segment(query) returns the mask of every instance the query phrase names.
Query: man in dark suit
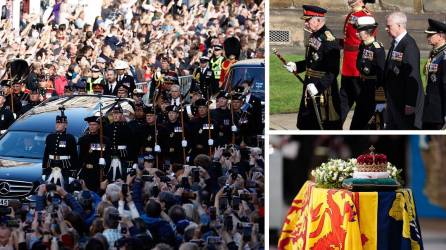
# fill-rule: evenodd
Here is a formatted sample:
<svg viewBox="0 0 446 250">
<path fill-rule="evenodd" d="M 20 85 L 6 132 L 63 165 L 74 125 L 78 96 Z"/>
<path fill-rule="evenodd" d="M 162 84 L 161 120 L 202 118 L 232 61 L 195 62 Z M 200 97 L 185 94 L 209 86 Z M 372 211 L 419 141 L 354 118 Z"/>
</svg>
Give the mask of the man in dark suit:
<svg viewBox="0 0 446 250">
<path fill-rule="evenodd" d="M 415 40 L 408 34 L 406 28 L 407 18 L 405 14 L 401 12 L 393 12 L 387 18 L 387 32 L 393 39 L 391 48 L 389 50 L 384 71 L 384 83 L 386 94 L 386 100 L 387 102 L 384 127 L 387 129 L 412 129 L 421 128 L 421 121 L 424 99 L 423 89 L 419 70 L 420 60 L 420 52 Z"/>
<path fill-rule="evenodd" d="M 107 80 L 107 85 L 105 89 L 104 90 L 104 94 L 107 95 L 115 95 L 116 97 L 118 90 L 118 85 L 116 79 L 116 72 L 112 69 L 107 69 L 105 74 L 106 82 Z"/>
<path fill-rule="evenodd" d="M 133 91 L 136 87 L 134 77 L 128 74 L 127 75 L 127 70 L 129 67 L 127 63 L 128 62 L 118 60 L 118 61 L 115 62 L 115 68 L 117 77 L 117 81 L 118 85 L 122 85 L 125 84 L 130 86 L 129 90 L 129 94 L 132 95 Z"/>
<path fill-rule="evenodd" d="M 317 6 L 303 5 L 304 14 L 302 18 L 305 22 L 305 26 L 311 33 L 306 50 L 305 60 L 297 62 L 290 62 L 285 66 L 289 72 L 302 72 L 306 71 L 300 105 L 297 121 L 297 128 L 304 130 L 327 129 L 341 129 L 340 108 L 340 100 L 337 82 L 337 77 L 339 73 L 340 61 L 340 52 L 339 45 L 332 33 L 325 24 L 325 16 L 326 10 Z"/>
<path fill-rule="evenodd" d="M 428 62 L 425 69 L 427 76 L 426 97 L 425 97 L 423 117 L 423 129 L 440 129 L 445 125 L 446 115 L 446 35 L 446 24 L 429 18 L 429 28 L 426 30 L 428 42 L 433 48 L 430 54 Z"/>
</svg>

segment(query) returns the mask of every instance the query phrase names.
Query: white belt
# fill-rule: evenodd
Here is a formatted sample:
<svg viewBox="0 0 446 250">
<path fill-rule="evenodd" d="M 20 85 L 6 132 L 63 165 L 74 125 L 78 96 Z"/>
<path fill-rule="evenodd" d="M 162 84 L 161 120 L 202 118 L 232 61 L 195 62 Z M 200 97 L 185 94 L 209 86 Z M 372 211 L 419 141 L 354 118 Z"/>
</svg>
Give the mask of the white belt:
<svg viewBox="0 0 446 250">
<path fill-rule="evenodd" d="M 70 156 L 61 156 L 53 155 L 49 155 L 49 159 L 54 160 L 69 160 L 70 158 Z"/>
<path fill-rule="evenodd" d="M 119 150 L 124 150 L 128 147 L 125 145 L 118 145 L 117 148 Z"/>
</svg>

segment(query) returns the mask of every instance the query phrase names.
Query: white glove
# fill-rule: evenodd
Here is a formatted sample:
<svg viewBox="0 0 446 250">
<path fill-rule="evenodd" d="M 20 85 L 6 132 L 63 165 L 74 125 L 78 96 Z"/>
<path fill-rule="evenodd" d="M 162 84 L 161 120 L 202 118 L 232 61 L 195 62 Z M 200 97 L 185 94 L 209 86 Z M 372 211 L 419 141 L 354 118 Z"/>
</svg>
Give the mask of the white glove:
<svg viewBox="0 0 446 250">
<path fill-rule="evenodd" d="M 158 69 L 157 70 L 155 73 L 155 78 L 158 79 L 161 77 L 161 71 L 162 70 Z"/>
<path fill-rule="evenodd" d="M 383 103 L 379 103 L 381 104 L 376 104 L 375 111 L 380 112 L 382 112 L 385 108 L 385 104 Z"/>
<path fill-rule="evenodd" d="M 208 141 L 208 145 L 211 146 L 212 146 L 214 141 L 212 140 L 214 139 L 209 139 Z"/>
<path fill-rule="evenodd" d="M 100 158 L 99 161 L 99 165 L 106 165 L 106 162 L 104 158 Z"/>
<path fill-rule="evenodd" d="M 293 62 L 289 62 L 285 65 L 284 66 L 289 72 L 294 73 L 292 72 L 296 71 L 296 64 Z"/>
<path fill-rule="evenodd" d="M 186 140 L 182 140 L 182 142 L 181 143 L 183 148 L 187 147 L 187 141 Z"/>
<path fill-rule="evenodd" d="M 159 145 L 155 145 L 154 150 L 154 151 L 159 153 L 160 151 L 161 153 L 161 149 Z"/>
<path fill-rule="evenodd" d="M 132 169 L 137 169 L 138 168 L 138 164 L 136 163 L 135 162 L 132 166 Z"/>
<path fill-rule="evenodd" d="M 314 96 L 318 94 L 318 91 L 314 83 L 311 83 L 307 85 L 307 90 L 311 96 Z"/>
<path fill-rule="evenodd" d="M 237 132 L 237 130 L 238 130 L 236 125 L 232 125 L 231 128 L 232 133 L 233 132 Z"/>
</svg>

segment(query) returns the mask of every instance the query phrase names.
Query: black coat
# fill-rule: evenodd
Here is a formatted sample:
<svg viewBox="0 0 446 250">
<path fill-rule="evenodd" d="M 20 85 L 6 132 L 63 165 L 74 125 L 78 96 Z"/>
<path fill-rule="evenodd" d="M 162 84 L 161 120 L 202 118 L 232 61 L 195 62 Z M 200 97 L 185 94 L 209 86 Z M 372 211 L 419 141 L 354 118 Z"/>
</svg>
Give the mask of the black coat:
<svg viewBox="0 0 446 250">
<path fill-rule="evenodd" d="M 385 121 L 387 129 L 408 129 L 421 128 L 421 121 L 423 109 L 424 97 L 419 65 L 420 65 L 420 52 L 415 40 L 407 33 L 392 51 L 392 46 L 387 56 L 384 73 L 384 82 L 386 94 L 386 100 L 387 104 L 386 108 Z M 415 114 L 411 115 L 405 115 L 405 105 L 415 107 Z"/>
<path fill-rule="evenodd" d="M 428 124 L 436 124 L 440 127 L 445 123 L 444 119 L 446 115 L 446 49 L 446 45 L 431 52 L 429 62 L 426 66 L 427 82 L 426 91 L 426 95 L 424 103 L 423 122 L 423 127 Z"/>
<path fill-rule="evenodd" d="M 177 121 L 173 123 L 169 122 L 165 123 L 161 128 L 160 135 L 161 140 L 160 141 L 160 145 L 162 149 L 162 154 L 165 160 L 170 160 L 171 163 L 183 163 L 183 149 L 182 144 L 183 136 L 181 123 L 178 119 Z M 184 134 L 186 137 L 186 126 L 185 128 Z"/>
<path fill-rule="evenodd" d="M 49 161 L 54 161 L 49 159 L 49 155 L 56 156 L 69 156 L 70 158 L 68 161 L 70 165 L 68 169 L 62 169 L 66 172 L 70 172 L 77 171 L 79 168 L 78 156 L 76 140 L 74 136 L 65 132 L 61 133 L 56 132 L 56 133 L 49 134 L 46 138 L 44 154 L 42 165 L 43 169 L 48 168 L 46 169 L 52 168 Z M 66 164 L 63 164 L 58 167 L 61 167 Z"/>
<path fill-rule="evenodd" d="M 118 86 L 121 85 L 125 84 L 130 86 L 129 91 L 129 96 L 132 96 L 133 91 L 136 87 L 134 77 L 126 74 L 125 76 L 124 74 L 120 80 L 118 80 L 120 77 L 121 76 L 117 76 L 117 79 Z"/>
<path fill-rule="evenodd" d="M 0 130 L 4 130 L 9 128 L 9 127 L 14 121 L 14 117 L 11 111 L 5 106 L 4 106 L 0 108 Z"/>
<path fill-rule="evenodd" d="M 218 91 L 218 85 L 214 75 L 214 73 L 210 67 L 205 68 L 204 73 L 203 73 L 201 67 L 196 67 L 193 73 L 193 75 L 194 79 L 192 84 L 197 85 L 201 91 L 204 97 L 204 98 L 209 99 L 208 93 L 211 96 L 215 95 Z M 191 89 L 195 89 L 195 86 L 192 86 Z"/>
<path fill-rule="evenodd" d="M 366 129 L 369 121 L 374 114 L 376 104 L 375 99 L 375 89 L 382 86 L 382 82 L 385 63 L 385 51 L 382 44 L 376 41 L 367 45 L 363 43 L 360 44 L 356 65 L 360 73 L 359 83 L 360 89 L 359 97 L 356 105 L 350 129 Z"/>
<path fill-rule="evenodd" d="M 108 84 L 107 85 L 104 89 L 104 95 L 112 95 L 116 96 L 117 94 L 119 85 L 117 83 L 112 91 L 110 88 L 111 86 L 112 85 Z"/>
<path fill-rule="evenodd" d="M 298 116 L 297 123 L 297 128 L 302 129 L 319 129 L 315 110 L 310 95 L 305 94 L 308 84 L 314 83 L 318 91 L 317 103 L 321 116 L 324 129 L 340 129 L 340 101 L 337 83 L 337 77 L 339 73 L 340 61 L 340 50 L 339 45 L 332 33 L 325 25 L 319 30 L 311 34 L 309 38 L 309 42 L 306 48 L 306 53 L 305 60 L 296 62 L 297 73 L 306 71 Z M 323 95 L 324 102 L 320 101 L 320 95 Z"/>
</svg>

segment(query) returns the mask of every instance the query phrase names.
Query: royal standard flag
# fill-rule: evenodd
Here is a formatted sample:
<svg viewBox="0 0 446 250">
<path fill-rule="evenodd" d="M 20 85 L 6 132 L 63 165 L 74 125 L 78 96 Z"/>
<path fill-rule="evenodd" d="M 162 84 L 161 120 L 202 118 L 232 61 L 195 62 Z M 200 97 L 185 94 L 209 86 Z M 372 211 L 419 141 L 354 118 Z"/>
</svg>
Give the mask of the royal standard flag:
<svg viewBox="0 0 446 250">
<path fill-rule="evenodd" d="M 353 192 L 341 189 L 329 189 L 317 188 L 313 182 L 307 182 L 294 199 L 284 223 L 278 247 L 282 249 L 318 249 L 322 250 L 331 249 L 359 250 L 384 249 L 393 250 L 422 249 L 421 233 L 416 215 L 415 207 L 411 191 L 407 189 L 402 189 L 395 192 Z"/>
</svg>

